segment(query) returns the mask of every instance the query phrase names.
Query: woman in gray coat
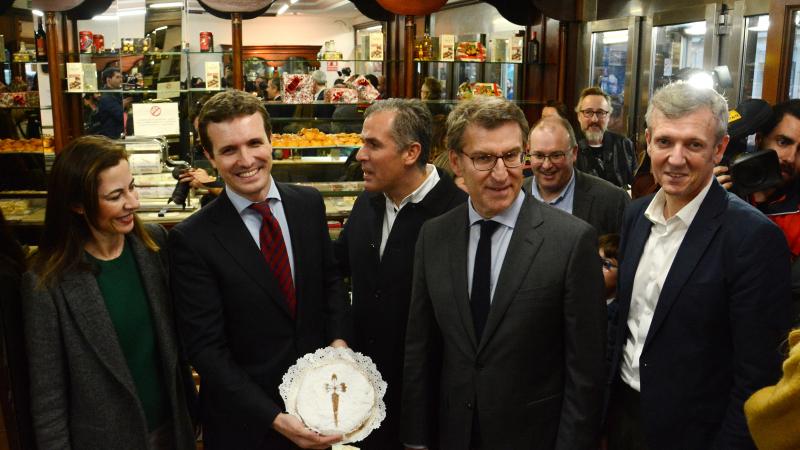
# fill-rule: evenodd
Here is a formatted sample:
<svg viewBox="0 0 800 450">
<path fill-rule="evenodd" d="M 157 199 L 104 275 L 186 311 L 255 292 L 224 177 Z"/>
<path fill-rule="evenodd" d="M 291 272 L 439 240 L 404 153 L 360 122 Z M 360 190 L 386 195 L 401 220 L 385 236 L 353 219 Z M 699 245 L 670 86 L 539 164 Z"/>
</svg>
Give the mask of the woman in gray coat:
<svg viewBox="0 0 800 450">
<path fill-rule="evenodd" d="M 52 169 L 48 194 L 44 233 L 30 271 L 23 276 L 23 314 L 30 365 L 32 415 L 38 447 L 44 449 L 195 449 L 195 439 L 188 406 L 195 394 L 186 365 L 182 363 L 174 327 L 165 267 L 159 249 L 167 235 L 162 227 L 145 227 L 135 214 L 139 201 L 124 148 L 104 137 L 88 136 L 76 139 L 58 155 Z"/>
</svg>

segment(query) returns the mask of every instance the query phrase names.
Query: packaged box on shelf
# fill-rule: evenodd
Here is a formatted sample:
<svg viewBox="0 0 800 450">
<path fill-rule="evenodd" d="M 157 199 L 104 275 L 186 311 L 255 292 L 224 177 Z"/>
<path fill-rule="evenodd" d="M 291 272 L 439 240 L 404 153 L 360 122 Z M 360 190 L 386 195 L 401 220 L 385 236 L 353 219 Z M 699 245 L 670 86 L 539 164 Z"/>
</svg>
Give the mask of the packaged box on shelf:
<svg viewBox="0 0 800 450">
<path fill-rule="evenodd" d="M 439 42 L 438 50 L 439 49 L 438 59 L 442 61 L 454 61 L 455 53 L 455 35 L 443 34 L 438 38 Z"/>
<path fill-rule="evenodd" d="M 301 103 L 311 103 L 314 99 L 314 83 L 310 76 L 306 74 L 289 74 L 283 73 L 283 88 L 282 99 L 284 103 L 296 104 Z"/>
<path fill-rule="evenodd" d="M 377 99 L 380 95 L 379 91 L 362 75 L 353 75 L 344 82 L 349 86 L 358 92 L 359 101 L 371 102 Z"/>
<path fill-rule="evenodd" d="M 359 99 L 358 91 L 354 89 L 348 88 L 330 88 L 325 90 L 325 102 L 332 103 L 357 103 Z"/>
<path fill-rule="evenodd" d="M 98 88 L 96 66 L 92 63 L 67 63 L 67 92 L 77 92 L 96 91 Z"/>
<path fill-rule="evenodd" d="M 522 63 L 523 45 L 523 38 L 515 36 L 516 37 L 511 38 L 510 45 L 510 54 L 509 61 L 516 63 Z"/>
<path fill-rule="evenodd" d="M 476 96 L 492 96 L 499 97 L 503 95 L 497 83 L 473 83 L 471 87 L 472 94 Z"/>
<path fill-rule="evenodd" d="M 384 59 L 383 34 L 379 32 L 377 33 L 369 33 L 369 60 L 376 61 L 381 61 Z"/>
<path fill-rule="evenodd" d="M 458 43 L 456 52 L 457 60 L 461 61 L 480 62 L 484 62 L 486 59 L 486 48 L 478 41 L 463 41 Z"/>
<path fill-rule="evenodd" d="M 32 91 L 30 92 L 14 92 L 0 93 L 0 108 L 19 107 L 38 107 L 39 103 L 39 96 L 38 92 Z"/>
<path fill-rule="evenodd" d="M 511 60 L 511 49 L 508 39 L 493 39 L 491 47 L 492 48 L 491 61 L 496 62 L 506 62 Z"/>
<path fill-rule="evenodd" d="M 221 90 L 221 63 L 217 61 L 207 61 L 204 66 L 205 70 L 205 77 L 206 89 L 211 90 Z"/>
</svg>

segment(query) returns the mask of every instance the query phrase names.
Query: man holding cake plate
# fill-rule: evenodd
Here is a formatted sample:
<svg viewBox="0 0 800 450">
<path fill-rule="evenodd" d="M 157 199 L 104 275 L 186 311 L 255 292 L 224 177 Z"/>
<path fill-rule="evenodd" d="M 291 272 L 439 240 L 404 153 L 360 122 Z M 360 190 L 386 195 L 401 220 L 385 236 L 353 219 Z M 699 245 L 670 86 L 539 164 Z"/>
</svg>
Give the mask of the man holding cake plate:
<svg viewBox="0 0 800 450">
<path fill-rule="evenodd" d="M 339 435 L 326 436 L 309 430 L 297 417 L 285 413 L 278 389 L 284 374 L 301 356 L 326 346 L 345 347 L 350 331 L 349 309 L 340 276 L 336 270 L 321 195 L 315 189 L 273 182 L 270 172 L 272 162 L 271 129 L 268 115 L 260 99 L 240 91 L 226 91 L 211 98 L 202 108 L 199 118 L 199 129 L 204 152 L 225 183 L 225 190 L 218 198 L 172 230 L 169 237 L 170 273 L 179 332 L 188 358 L 201 377 L 200 404 L 205 449 L 267 449 L 326 448 L 343 438 Z"/>
</svg>

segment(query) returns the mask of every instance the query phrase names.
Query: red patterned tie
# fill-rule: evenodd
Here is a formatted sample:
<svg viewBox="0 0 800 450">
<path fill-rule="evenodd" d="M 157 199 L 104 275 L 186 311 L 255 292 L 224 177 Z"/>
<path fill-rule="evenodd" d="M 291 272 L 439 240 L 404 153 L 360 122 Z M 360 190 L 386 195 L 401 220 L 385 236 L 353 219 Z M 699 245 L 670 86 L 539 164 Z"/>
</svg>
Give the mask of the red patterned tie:
<svg viewBox="0 0 800 450">
<path fill-rule="evenodd" d="M 278 282 L 281 291 L 284 295 L 292 318 L 296 318 L 296 304 L 297 304 L 290 266 L 286 247 L 279 224 L 270 209 L 268 202 L 254 203 L 249 206 L 262 216 L 262 222 L 259 234 L 261 251 L 274 276 Z"/>
</svg>

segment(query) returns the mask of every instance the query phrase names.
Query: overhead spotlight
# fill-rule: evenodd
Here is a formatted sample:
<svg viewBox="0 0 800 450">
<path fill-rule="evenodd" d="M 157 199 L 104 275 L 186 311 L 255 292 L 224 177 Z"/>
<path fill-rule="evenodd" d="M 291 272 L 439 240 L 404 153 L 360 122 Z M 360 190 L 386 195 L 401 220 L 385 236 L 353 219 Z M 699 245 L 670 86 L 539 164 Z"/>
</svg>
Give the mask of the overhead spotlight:
<svg viewBox="0 0 800 450">
<path fill-rule="evenodd" d="M 183 2 L 168 2 L 164 3 L 158 3 L 150 4 L 148 7 L 152 9 L 159 9 L 176 8 L 180 8 L 183 6 Z"/>
<path fill-rule="evenodd" d="M 713 76 L 707 72 L 695 72 L 690 75 L 687 80 L 689 84 L 698 88 L 709 89 L 713 89 L 715 84 Z"/>
</svg>

